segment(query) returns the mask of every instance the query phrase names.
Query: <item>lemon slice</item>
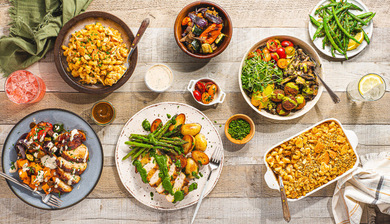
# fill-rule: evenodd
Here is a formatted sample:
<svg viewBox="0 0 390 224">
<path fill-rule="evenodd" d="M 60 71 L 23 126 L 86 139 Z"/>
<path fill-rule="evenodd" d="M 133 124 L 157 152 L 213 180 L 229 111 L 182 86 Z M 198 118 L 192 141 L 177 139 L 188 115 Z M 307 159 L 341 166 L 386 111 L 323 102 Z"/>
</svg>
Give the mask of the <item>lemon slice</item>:
<svg viewBox="0 0 390 224">
<path fill-rule="evenodd" d="M 358 86 L 360 94 L 363 95 L 380 85 L 383 84 L 383 79 L 378 75 L 374 74 L 370 74 L 365 76 L 359 81 L 359 86 Z"/>
<path fill-rule="evenodd" d="M 348 45 L 347 51 L 353 50 L 357 48 L 360 44 L 351 39 L 350 38 Z M 358 32 L 360 33 L 356 34 L 354 38 L 360 42 L 361 44 L 364 38 L 363 32 Z"/>
</svg>

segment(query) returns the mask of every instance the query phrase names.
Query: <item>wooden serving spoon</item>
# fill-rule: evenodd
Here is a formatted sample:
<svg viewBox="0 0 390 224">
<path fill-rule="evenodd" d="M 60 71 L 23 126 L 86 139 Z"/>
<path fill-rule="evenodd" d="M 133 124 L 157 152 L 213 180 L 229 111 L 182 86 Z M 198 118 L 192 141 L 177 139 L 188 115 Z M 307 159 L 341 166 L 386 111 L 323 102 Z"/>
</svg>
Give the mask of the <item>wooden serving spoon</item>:
<svg viewBox="0 0 390 224">
<path fill-rule="evenodd" d="M 136 49 L 137 45 L 139 42 L 144 33 L 150 22 L 150 20 L 151 19 L 147 18 L 143 20 L 139 29 L 131 45 L 131 47 L 130 52 L 128 56 L 128 60 L 127 60 L 128 62 L 130 58 L 135 49 Z"/>
</svg>

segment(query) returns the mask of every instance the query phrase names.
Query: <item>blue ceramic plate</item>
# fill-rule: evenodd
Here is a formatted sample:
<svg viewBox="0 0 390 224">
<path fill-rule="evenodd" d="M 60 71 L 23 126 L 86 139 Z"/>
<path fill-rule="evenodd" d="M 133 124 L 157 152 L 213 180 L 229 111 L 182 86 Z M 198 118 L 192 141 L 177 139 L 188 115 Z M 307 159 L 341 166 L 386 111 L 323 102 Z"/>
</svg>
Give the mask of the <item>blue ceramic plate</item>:
<svg viewBox="0 0 390 224">
<path fill-rule="evenodd" d="M 100 178 L 103 166 L 103 152 L 101 143 L 97 135 L 89 124 L 79 116 L 71 112 L 60 109 L 45 109 L 29 114 L 16 124 L 8 135 L 3 147 L 2 156 L 2 168 L 5 173 L 12 176 L 17 179 L 20 180 L 17 173 L 10 173 L 9 170 L 12 162 L 16 161 L 17 155 L 13 146 L 22 134 L 30 131 L 29 126 L 31 122 L 37 123 L 41 121 L 49 122 L 53 124 L 58 123 L 63 123 L 65 129 L 79 129 L 85 131 L 86 135 L 86 141 L 83 143 L 88 147 L 90 160 L 88 163 L 88 167 L 82 175 L 79 183 L 73 186 L 73 190 L 69 193 L 65 193 L 61 195 L 61 199 L 63 202 L 60 209 L 66 208 L 74 205 L 86 198 L 90 192 L 94 189 Z M 31 191 L 29 191 L 11 182 L 7 181 L 10 188 L 21 200 L 30 205 L 42 209 L 57 209 L 43 203 L 40 196 L 34 196 Z"/>
</svg>

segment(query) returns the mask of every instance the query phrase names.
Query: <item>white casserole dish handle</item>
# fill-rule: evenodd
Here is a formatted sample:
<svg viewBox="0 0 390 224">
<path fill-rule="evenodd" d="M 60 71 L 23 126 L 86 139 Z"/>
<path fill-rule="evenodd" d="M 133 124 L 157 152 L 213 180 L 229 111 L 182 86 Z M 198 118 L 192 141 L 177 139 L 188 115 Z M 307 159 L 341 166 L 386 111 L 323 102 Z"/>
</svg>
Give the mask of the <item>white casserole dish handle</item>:
<svg viewBox="0 0 390 224">
<path fill-rule="evenodd" d="M 351 130 L 345 130 L 345 134 L 347 135 L 347 139 L 348 138 L 353 149 L 356 150 L 356 148 L 358 144 L 358 138 L 355 132 Z"/>
<path fill-rule="evenodd" d="M 271 170 L 267 168 L 267 170 L 264 176 L 265 181 L 269 188 L 279 190 L 280 188 L 279 189 L 279 184 L 277 182 L 275 178 L 275 176 Z"/>
</svg>

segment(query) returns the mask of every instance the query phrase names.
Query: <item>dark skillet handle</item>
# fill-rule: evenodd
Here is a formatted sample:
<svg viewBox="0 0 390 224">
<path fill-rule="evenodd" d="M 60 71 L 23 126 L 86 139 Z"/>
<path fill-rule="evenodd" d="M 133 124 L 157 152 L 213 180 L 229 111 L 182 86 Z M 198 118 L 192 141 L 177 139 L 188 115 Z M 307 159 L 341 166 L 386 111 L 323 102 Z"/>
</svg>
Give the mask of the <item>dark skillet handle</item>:
<svg viewBox="0 0 390 224">
<path fill-rule="evenodd" d="M 144 19 L 134 39 L 131 45 L 131 48 L 136 48 L 137 45 L 139 41 L 143 35 L 150 22 L 150 20 L 151 19 L 148 18 Z"/>
</svg>

